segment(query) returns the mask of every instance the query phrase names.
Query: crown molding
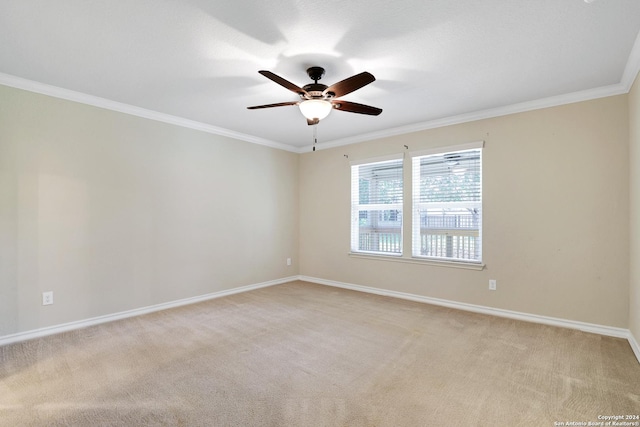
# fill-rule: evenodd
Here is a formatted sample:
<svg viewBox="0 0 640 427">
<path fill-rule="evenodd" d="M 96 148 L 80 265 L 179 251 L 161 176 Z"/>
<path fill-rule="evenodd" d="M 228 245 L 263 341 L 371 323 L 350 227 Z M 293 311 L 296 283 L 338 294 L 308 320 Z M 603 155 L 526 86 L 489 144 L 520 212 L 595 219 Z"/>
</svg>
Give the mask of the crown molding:
<svg viewBox="0 0 640 427">
<path fill-rule="evenodd" d="M 621 84 L 626 88 L 626 92 L 629 92 L 637 76 L 640 72 L 640 31 L 637 36 L 628 59 L 621 81 Z"/>
<path fill-rule="evenodd" d="M 84 104 L 148 119 L 222 136 L 292 152 L 299 152 L 299 148 L 289 145 L 211 125 L 139 107 L 67 89 L 34 81 L 7 74 L 0 73 L 0 84 L 11 87 Z"/>
<path fill-rule="evenodd" d="M 579 102 L 628 93 L 640 71 L 640 32 L 639 32 L 629 55 L 620 83 L 541 99 L 514 104 L 507 106 L 473 112 L 465 114 L 437 119 L 405 126 L 393 128 L 346 138 L 334 140 L 316 144 L 316 149 L 326 149 L 415 132 L 496 117 Z M 312 152 L 312 146 L 305 146 L 299 152 Z"/>
<path fill-rule="evenodd" d="M 326 149 L 395 136 L 464 123 L 508 115 L 628 93 L 640 71 L 640 31 L 632 48 L 620 82 L 616 84 L 530 101 L 417 123 L 315 144 L 316 149 Z M 296 153 L 305 153 L 313 151 L 313 145 L 298 147 L 251 135 L 246 134 L 215 126 L 106 99 L 6 74 L 0 72 L 0 84 L 63 99 L 179 126 Z"/>
<path fill-rule="evenodd" d="M 316 144 L 316 149 L 326 149 L 389 137 L 432 129 L 459 124 L 541 109 L 569 104 L 628 93 L 629 89 L 625 84 L 619 83 L 617 84 L 560 95 L 489 109 L 412 124 L 359 135 Z M 311 152 L 311 146 L 302 148 L 302 152 Z"/>
</svg>

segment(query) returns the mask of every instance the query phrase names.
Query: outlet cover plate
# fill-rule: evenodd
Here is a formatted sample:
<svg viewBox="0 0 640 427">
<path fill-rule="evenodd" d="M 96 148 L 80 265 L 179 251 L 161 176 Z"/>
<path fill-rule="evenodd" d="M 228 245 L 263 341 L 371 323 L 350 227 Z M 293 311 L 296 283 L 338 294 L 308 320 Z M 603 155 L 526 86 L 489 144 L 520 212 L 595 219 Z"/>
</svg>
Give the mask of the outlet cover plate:
<svg viewBox="0 0 640 427">
<path fill-rule="evenodd" d="M 53 304 L 53 291 L 49 291 L 47 292 L 43 292 L 42 297 L 42 305 L 49 305 Z"/>
</svg>

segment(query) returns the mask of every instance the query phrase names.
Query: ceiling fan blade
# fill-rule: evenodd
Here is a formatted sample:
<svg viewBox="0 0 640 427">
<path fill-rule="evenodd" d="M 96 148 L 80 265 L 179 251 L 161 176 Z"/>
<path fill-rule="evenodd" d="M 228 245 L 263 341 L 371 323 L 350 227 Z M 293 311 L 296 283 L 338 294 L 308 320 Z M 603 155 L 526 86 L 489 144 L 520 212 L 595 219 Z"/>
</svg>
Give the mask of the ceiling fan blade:
<svg viewBox="0 0 640 427">
<path fill-rule="evenodd" d="M 275 107 L 286 106 L 297 105 L 299 101 L 294 101 L 290 102 L 283 102 L 279 103 L 269 104 L 254 106 L 247 107 L 247 109 L 258 109 Z"/>
<path fill-rule="evenodd" d="M 318 124 L 320 120 L 316 118 L 312 119 L 307 119 L 307 123 L 309 126 Z"/>
<path fill-rule="evenodd" d="M 308 93 L 303 89 L 283 78 L 269 71 L 264 70 L 260 70 L 259 73 L 289 90 L 297 94 L 302 96 Z"/>
<path fill-rule="evenodd" d="M 356 90 L 362 87 L 375 81 L 375 77 L 371 73 L 367 72 L 363 72 L 353 76 L 332 85 L 323 91 L 323 94 L 333 93 L 333 97 L 337 98 L 343 96 Z"/>
<path fill-rule="evenodd" d="M 369 115 L 379 115 L 383 110 L 379 108 L 357 103 L 347 101 L 337 100 L 333 100 L 332 103 L 335 109 L 348 112 L 364 114 Z"/>
</svg>

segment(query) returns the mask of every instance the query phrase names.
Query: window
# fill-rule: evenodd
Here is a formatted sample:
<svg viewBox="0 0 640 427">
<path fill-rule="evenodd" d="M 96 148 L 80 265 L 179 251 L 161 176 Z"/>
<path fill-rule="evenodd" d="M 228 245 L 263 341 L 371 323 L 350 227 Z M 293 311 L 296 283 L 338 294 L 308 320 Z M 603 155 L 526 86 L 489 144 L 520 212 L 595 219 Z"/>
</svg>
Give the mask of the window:
<svg viewBox="0 0 640 427">
<path fill-rule="evenodd" d="M 480 263 L 482 259 L 481 233 L 482 229 L 482 199 L 481 154 L 482 143 L 473 143 L 463 149 L 455 151 L 418 155 L 412 158 L 413 204 L 412 239 L 412 255 L 415 257 Z"/>
<path fill-rule="evenodd" d="M 403 160 L 400 156 L 392 159 L 387 159 L 358 164 L 352 163 L 351 170 L 352 179 L 351 186 L 351 251 L 376 254 L 395 255 L 402 255 L 403 182 Z"/>
</svg>

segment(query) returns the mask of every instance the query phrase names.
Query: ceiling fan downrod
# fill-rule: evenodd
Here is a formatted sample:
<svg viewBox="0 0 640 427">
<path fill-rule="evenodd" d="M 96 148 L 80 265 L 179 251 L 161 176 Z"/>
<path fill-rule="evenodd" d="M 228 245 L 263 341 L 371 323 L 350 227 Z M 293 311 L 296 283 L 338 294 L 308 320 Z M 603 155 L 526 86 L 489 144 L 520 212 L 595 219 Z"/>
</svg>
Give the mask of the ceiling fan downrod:
<svg viewBox="0 0 640 427">
<path fill-rule="evenodd" d="M 307 69 L 307 73 L 310 79 L 314 81 L 317 85 L 318 80 L 320 80 L 324 74 L 325 72 L 324 68 L 318 66 L 314 66 Z"/>
</svg>

